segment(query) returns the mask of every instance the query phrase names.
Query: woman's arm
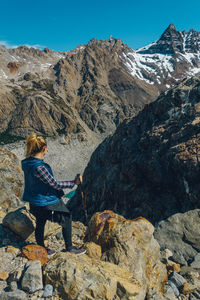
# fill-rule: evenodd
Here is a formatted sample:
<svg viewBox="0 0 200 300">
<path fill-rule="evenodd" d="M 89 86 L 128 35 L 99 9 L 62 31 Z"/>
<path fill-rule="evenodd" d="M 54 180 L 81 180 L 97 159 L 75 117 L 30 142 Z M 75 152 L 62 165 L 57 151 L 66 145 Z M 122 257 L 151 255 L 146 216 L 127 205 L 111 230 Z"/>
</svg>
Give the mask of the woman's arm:
<svg viewBox="0 0 200 300">
<path fill-rule="evenodd" d="M 75 184 L 74 180 L 72 181 L 56 181 L 54 177 L 50 174 L 46 167 L 41 165 L 36 168 L 35 173 L 34 175 L 44 183 L 49 185 L 55 189 L 57 190 L 61 190 L 65 188 L 73 188 Z"/>
</svg>

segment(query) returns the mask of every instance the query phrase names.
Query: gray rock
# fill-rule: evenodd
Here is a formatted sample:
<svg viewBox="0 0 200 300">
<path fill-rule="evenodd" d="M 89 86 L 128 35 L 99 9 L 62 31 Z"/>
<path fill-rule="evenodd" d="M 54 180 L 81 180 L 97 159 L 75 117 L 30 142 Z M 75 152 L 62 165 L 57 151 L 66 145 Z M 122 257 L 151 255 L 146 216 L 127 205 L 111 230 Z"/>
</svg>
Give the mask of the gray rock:
<svg viewBox="0 0 200 300">
<path fill-rule="evenodd" d="M 18 209 L 7 214 L 3 220 L 3 225 L 7 227 L 14 232 L 24 239 L 27 239 L 34 231 L 34 226 L 33 222 L 30 217 L 29 212 L 28 213 L 25 206 Z"/>
<path fill-rule="evenodd" d="M 194 258 L 193 262 L 189 265 L 192 267 L 195 268 L 200 268 L 200 253 L 198 253 Z"/>
<path fill-rule="evenodd" d="M 148 294 L 147 294 L 145 299 L 148 300 L 165 300 L 165 299 L 162 294 L 158 293 L 156 290 L 152 289 L 149 291 L 148 290 Z"/>
<path fill-rule="evenodd" d="M 194 292 L 191 294 L 195 297 L 197 298 L 195 299 L 200 299 L 200 290 Z"/>
<path fill-rule="evenodd" d="M 44 289 L 44 292 L 42 296 L 45 298 L 51 296 L 53 296 L 53 286 L 49 284 L 47 284 Z"/>
<path fill-rule="evenodd" d="M 18 289 L 17 282 L 15 281 L 13 281 L 9 283 L 9 290 L 12 291 L 16 291 Z"/>
<path fill-rule="evenodd" d="M 57 240 L 62 240 L 63 238 L 62 232 L 58 232 L 56 235 Z"/>
<path fill-rule="evenodd" d="M 183 285 L 186 281 L 182 276 L 175 272 L 174 272 L 170 274 L 169 278 L 169 282 L 171 282 L 177 287 L 179 291 L 182 289 Z"/>
<path fill-rule="evenodd" d="M 27 300 L 28 298 L 25 292 L 24 292 L 20 290 L 16 290 L 14 291 L 8 292 L 4 292 L 0 293 L 0 299 L 3 300 Z"/>
<path fill-rule="evenodd" d="M 163 250 L 167 248 L 172 251 L 173 255 L 171 256 L 173 261 L 182 265 L 188 265 L 188 262 L 192 261 L 195 257 L 200 251 L 200 241 L 199 237 L 200 231 L 200 212 L 199 208 L 194 210 L 191 210 L 185 213 L 178 213 L 159 223 L 155 230 L 154 235 L 160 245 Z"/>
<path fill-rule="evenodd" d="M 9 275 L 9 277 L 7 281 L 10 282 L 15 281 L 19 281 L 22 274 L 22 270 L 20 267 L 20 269 L 12 271 Z"/>
<path fill-rule="evenodd" d="M 38 290 L 43 289 L 42 275 L 41 262 L 39 261 L 29 261 L 26 265 L 25 267 L 26 269 L 21 282 L 22 288 L 24 290 L 30 292 L 28 293 L 33 293 Z"/>
<path fill-rule="evenodd" d="M 174 283 L 170 281 L 169 280 L 165 286 L 165 290 L 163 291 L 167 294 L 171 294 L 177 296 L 175 297 L 179 297 L 180 294 L 178 289 Z"/>
<path fill-rule="evenodd" d="M 200 299 L 200 297 L 194 293 L 192 295 L 191 293 L 189 300 L 196 300 Z"/>
<path fill-rule="evenodd" d="M 0 281 L 0 291 L 3 291 L 6 287 L 7 289 L 7 282 L 5 281 Z"/>
</svg>

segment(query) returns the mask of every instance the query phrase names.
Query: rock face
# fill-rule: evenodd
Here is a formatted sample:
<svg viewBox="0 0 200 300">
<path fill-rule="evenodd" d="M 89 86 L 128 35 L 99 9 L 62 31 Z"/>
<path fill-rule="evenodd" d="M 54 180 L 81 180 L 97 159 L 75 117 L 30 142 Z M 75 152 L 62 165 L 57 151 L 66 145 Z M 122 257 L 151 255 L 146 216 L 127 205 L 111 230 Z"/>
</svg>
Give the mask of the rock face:
<svg viewBox="0 0 200 300">
<path fill-rule="evenodd" d="M 93 154 L 83 176 L 84 182 L 82 187 L 87 201 L 87 208 L 89 216 L 92 216 L 94 212 L 106 209 L 111 209 L 119 213 L 128 218 L 143 216 L 152 222 L 155 223 L 178 212 L 184 212 L 193 209 L 199 205 L 199 196 L 200 192 L 199 177 L 199 166 L 200 154 L 199 150 L 200 138 L 199 120 L 200 104 L 200 77 L 195 77 L 191 79 L 185 80 L 175 88 L 166 93 L 161 95 L 156 101 L 146 106 L 135 118 L 125 121 L 119 126 L 114 135 L 109 137 L 103 141 Z M 84 216 L 82 209 L 81 198 L 77 197 L 74 201 L 74 206 L 73 215 L 76 217 Z"/>
<path fill-rule="evenodd" d="M 182 265 L 192 264 L 193 261 L 197 262 L 197 255 L 200 250 L 200 243 L 198 234 L 200 226 L 200 209 L 195 209 L 182 214 L 176 214 L 163 221 L 162 220 L 156 228 L 154 235 L 161 247 L 161 249 L 167 248 L 172 251 L 172 260 Z M 193 266 L 194 268 L 196 264 L 194 262 Z M 197 267 L 200 266 L 200 264 L 197 264 Z"/>
<path fill-rule="evenodd" d="M 174 25 L 170 25 L 157 42 L 135 51 L 118 39 L 111 37 L 105 40 L 92 39 L 87 45 L 82 45 L 71 51 L 60 53 L 45 49 L 43 51 L 23 46 L 15 49 L 7 49 L 1 46 L 0 51 L 1 58 L 0 67 L 0 142 L 6 142 L 23 137 L 33 131 L 49 136 L 61 134 L 70 135 L 85 134 L 89 137 L 95 133 L 107 134 L 112 133 L 122 120 L 138 113 L 146 104 L 156 99 L 160 92 L 167 90 L 185 77 L 191 76 L 200 72 L 199 48 L 200 38 L 198 32 L 192 31 L 188 33 L 177 31 Z"/>
<path fill-rule="evenodd" d="M 145 293 L 150 290 L 154 289 L 160 292 L 163 288 L 164 284 L 167 280 L 166 268 L 160 261 L 160 248 L 157 242 L 153 237 L 154 226 L 144 218 L 139 218 L 132 220 L 127 220 L 121 216 L 115 214 L 111 211 L 103 211 L 105 212 L 95 214 L 91 219 L 88 226 L 88 231 L 86 234 L 86 238 L 90 241 L 92 241 L 98 244 L 102 247 L 102 260 L 111 262 L 132 273 L 142 284 Z"/>
<path fill-rule="evenodd" d="M 8 210 L 14 208 L 18 206 L 23 203 L 20 200 L 23 190 L 23 176 L 18 158 L 12 153 L 0 147 L 0 203 L 1 209 L 6 210 Z"/>
<path fill-rule="evenodd" d="M 45 282 L 53 285 L 59 291 L 59 295 L 64 299 L 69 299 L 86 300 L 93 299 L 98 300 L 102 299 L 109 300 L 114 299 L 118 300 L 121 299 L 144 300 L 144 291 L 140 282 L 129 272 L 119 267 L 108 262 L 105 262 L 94 260 L 85 255 L 78 256 L 67 253 L 60 253 L 45 266 L 44 273 Z"/>
</svg>

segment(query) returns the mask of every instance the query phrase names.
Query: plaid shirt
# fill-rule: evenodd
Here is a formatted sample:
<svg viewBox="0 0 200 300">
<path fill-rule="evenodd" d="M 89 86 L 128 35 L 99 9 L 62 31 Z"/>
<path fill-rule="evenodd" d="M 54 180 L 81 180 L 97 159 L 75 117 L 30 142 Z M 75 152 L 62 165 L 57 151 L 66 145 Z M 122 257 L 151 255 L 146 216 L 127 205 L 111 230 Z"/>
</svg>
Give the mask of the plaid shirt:
<svg viewBox="0 0 200 300">
<path fill-rule="evenodd" d="M 43 183 L 48 184 L 52 187 L 57 190 L 61 190 L 67 188 L 73 188 L 75 184 L 74 181 L 56 181 L 52 175 L 49 172 L 46 167 L 45 167 L 41 165 L 37 167 L 34 175 L 42 181 Z"/>
</svg>

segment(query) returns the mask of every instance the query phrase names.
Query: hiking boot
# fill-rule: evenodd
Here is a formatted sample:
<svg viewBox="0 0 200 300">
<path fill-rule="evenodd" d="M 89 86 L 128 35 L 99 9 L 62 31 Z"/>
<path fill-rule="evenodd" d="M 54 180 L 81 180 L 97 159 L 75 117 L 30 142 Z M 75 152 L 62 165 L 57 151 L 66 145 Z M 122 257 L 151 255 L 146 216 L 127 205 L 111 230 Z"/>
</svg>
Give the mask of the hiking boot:
<svg viewBox="0 0 200 300">
<path fill-rule="evenodd" d="M 86 253 L 86 250 L 82 248 L 79 249 L 74 246 L 70 246 L 72 247 L 68 247 L 67 250 L 64 251 L 72 253 L 79 255 Z"/>
<path fill-rule="evenodd" d="M 47 248 L 45 248 L 47 252 L 48 256 L 52 256 L 57 252 L 55 250 Z"/>
</svg>

